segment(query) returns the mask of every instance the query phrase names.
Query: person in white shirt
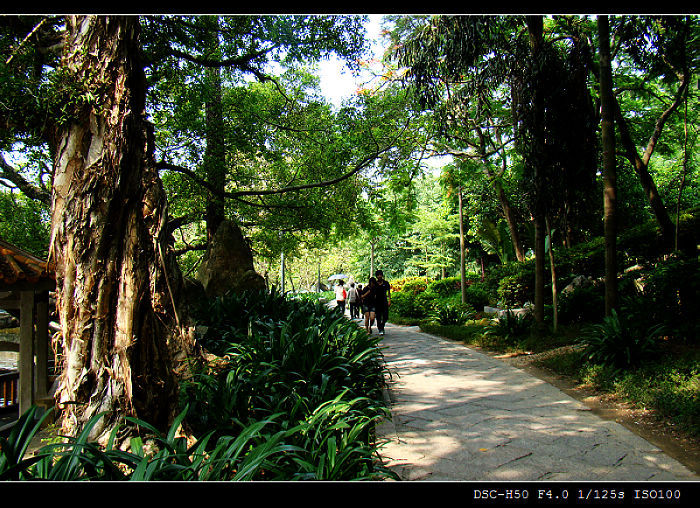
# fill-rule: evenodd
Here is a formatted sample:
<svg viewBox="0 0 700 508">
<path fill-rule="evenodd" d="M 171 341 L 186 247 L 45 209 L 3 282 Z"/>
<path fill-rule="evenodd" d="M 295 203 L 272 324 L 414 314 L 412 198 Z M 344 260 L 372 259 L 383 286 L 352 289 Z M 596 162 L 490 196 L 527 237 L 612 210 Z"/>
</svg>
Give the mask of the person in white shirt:
<svg viewBox="0 0 700 508">
<path fill-rule="evenodd" d="M 355 286 L 355 282 L 350 283 L 350 288 L 347 292 L 347 300 L 349 304 L 350 319 L 360 318 L 360 298 L 358 289 Z"/>
<path fill-rule="evenodd" d="M 339 280 L 335 288 L 335 294 L 336 298 L 337 306 L 341 311 L 344 315 L 345 312 L 347 293 L 344 287 L 344 282 L 341 280 Z"/>
</svg>

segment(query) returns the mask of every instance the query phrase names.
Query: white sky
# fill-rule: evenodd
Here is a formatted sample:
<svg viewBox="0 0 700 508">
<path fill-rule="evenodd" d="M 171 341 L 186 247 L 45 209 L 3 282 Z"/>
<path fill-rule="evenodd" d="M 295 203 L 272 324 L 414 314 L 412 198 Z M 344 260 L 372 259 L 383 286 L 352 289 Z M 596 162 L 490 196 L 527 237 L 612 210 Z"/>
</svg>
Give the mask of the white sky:
<svg viewBox="0 0 700 508">
<path fill-rule="evenodd" d="M 362 75 L 357 78 L 348 70 L 343 61 L 334 57 L 329 60 L 324 60 L 319 63 L 320 86 L 323 94 L 335 107 L 339 107 L 343 100 L 353 95 L 359 87 L 365 83 L 370 76 L 368 74 Z M 374 58 L 379 59 L 383 51 L 383 43 L 380 32 L 381 28 L 380 23 L 383 15 L 370 14 L 367 26 L 367 38 L 372 42 L 371 46 L 374 51 Z"/>
<path fill-rule="evenodd" d="M 319 74 L 321 91 L 325 98 L 337 108 L 341 106 L 343 100 L 350 97 L 373 76 L 367 72 L 357 77 L 353 75 L 341 60 L 334 57 L 329 60 L 324 60 L 319 63 Z M 367 37 L 371 42 L 375 60 L 380 60 L 384 52 L 386 43 L 381 36 L 381 20 L 384 15 L 380 14 L 370 14 L 367 26 Z M 431 170 L 437 171 L 453 160 L 452 156 L 442 156 L 438 157 L 431 157 L 424 160 L 424 164 Z M 380 65 L 375 63 L 374 70 L 379 71 Z"/>
</svg>

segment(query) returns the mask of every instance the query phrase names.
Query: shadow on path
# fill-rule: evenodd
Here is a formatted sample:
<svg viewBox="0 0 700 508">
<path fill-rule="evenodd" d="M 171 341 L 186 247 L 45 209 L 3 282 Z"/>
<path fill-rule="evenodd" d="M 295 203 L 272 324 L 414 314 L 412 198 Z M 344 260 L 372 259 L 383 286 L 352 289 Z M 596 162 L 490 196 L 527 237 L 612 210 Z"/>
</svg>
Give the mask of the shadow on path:
<svg viewBox="0 0 700 508">
<path fill-rule="evenodd" d="M 521 370 L 457 343 L 420 332 L 417 327 L 407 327 L 388 324 L 386 335 L 381 343 L 390 376 L 388 393 L 393 417 L 378 428 L 378 435 L 386 441 L 380 451 L 385 463 L 405 480 L 480 481 L 646 481 L 698 480 L 697 475 L 653 445 L 616 422 L 601 419 L 585 405 L 553 386 Z"/>
</svg>

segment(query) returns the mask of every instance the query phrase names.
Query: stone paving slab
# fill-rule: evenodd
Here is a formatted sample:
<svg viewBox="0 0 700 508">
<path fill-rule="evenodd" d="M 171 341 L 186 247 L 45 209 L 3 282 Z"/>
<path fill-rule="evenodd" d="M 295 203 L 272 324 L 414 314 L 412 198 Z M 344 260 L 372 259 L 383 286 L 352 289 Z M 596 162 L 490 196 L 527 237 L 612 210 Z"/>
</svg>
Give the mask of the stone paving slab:
<svg viewBox="0 0 700 508">
<path fill-rule="evenodd" d="M 379 425 L 378 435 L 385 443 L 380 450 L 384 463 L 406 480 L 456 481 L 698 481 L 698 475 L 647 441 L 616 422 L 605 420 L 592 413 L 588 407 L 555 387 L 521 370 L 457 343 L 420 332 L 418 328 L 388 325 L 382 342 L 384 357 L 390 374 L 388 392 L 393 417 Z"/>
</svg>

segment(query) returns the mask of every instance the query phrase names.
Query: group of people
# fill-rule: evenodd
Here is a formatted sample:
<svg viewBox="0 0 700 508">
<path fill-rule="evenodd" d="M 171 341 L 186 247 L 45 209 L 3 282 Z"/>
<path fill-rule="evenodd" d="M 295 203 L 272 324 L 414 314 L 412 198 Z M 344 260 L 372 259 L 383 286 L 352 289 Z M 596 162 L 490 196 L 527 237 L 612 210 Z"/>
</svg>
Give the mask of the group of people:
<svg viewBox="0 0 700 508">
<path fill-rule="evenodd" d="M 385 335 L 385 325 L 388 320 L 388 311 L 391 303 L 390 284 L 384 277 L 382 270 L 377 270 L 374 277 L 370 277 L 368 283 L 364 288 L 360 285 L 356 286 L 354 281 L 346 292 L 343 280 L 339 281 L 335 288 L 336 302 L 339 309 L 345 314 L 346 301 L 349 305 L 350 319 L 360 319 L 360 311 L 364 315 L 365 327 L 368 334 L 372 335 L 372 328 L 376 319 L 377 329 L 380 335 Z"/>
</svg>

